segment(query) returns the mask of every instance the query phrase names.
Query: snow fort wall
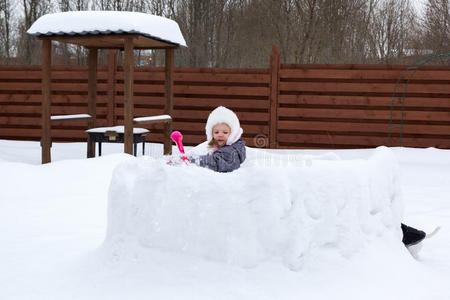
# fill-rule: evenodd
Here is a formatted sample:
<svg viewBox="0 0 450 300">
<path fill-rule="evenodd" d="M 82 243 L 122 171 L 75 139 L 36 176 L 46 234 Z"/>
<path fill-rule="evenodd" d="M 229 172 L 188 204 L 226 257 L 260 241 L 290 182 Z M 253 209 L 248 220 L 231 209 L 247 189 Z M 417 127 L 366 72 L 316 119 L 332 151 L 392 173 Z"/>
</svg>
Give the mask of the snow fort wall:
<svg viewBox="0 0 450 300">
<path fill-rule="evenodd" d="M 239 169 L 231 173 L 219 173 L 195 166 L 178 167 L 167 165 L 164 160 L 134 158 L 122 163 L 114 170 L 109 192 L 108 207 L 108 227 L 104 247 L 111 250 L 116 257 L 127 257 L 146 252 L 148 248 L 189 254 L 245 267 L 251 267 L 268 260 L 280 261 L 294 271 L 316 260 L 323 253 L 331 251 L 341 257 L 350 257 L 375 242 L 398 241 L 397 246 L 401 244 L 401 233 L 400 226 L 402 210 L 398 165 L 392 152 L 387 147 L 378 147 L 369 160 L 328 160 L 308 156 L 306 161 L 278 155 L 258 157 L 253 148 L 246 163 Z"/>
</svg>

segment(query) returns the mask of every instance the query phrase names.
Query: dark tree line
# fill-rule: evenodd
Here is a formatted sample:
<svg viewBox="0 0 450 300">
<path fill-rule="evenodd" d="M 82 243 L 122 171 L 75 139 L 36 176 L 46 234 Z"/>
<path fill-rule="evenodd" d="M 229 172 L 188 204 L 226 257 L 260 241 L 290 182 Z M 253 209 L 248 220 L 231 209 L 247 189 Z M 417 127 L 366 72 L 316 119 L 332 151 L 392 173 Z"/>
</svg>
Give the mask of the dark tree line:
<svg viewBox="0 0 450 300">
<path fill-rule="evenodd" d="M 53 12 L 81 10 L 108 10 L 144 12 L 168 17 L 178 22 L 189 47 L 177 50 L 176 63 L 180 66 L 205 67 L 267 67 L 272 45 L 279 45 L 283 63 L 345 63 L 404 64 L 426 54 L 450 54 L 450 11 L 448 0 L 427 0 L 422 13 L 417 12 L 412 4 L 414 0 L 140 0 L 117 1 L 113 0 L 0 0 L 0 64 L 40 64 L 40 40 L 26 34 L 26 30 L 42 15 Z M 86 64 L 86 50 L 78 46 L 54 43 L 54 58 L 58 63 L 75 64 Z M 161 64 L 165 55 L 158 51 L 136 51 L 136 60 L 155 65 Z M 435 63 L 447 63 L 443 60 Z"/>
</svg>

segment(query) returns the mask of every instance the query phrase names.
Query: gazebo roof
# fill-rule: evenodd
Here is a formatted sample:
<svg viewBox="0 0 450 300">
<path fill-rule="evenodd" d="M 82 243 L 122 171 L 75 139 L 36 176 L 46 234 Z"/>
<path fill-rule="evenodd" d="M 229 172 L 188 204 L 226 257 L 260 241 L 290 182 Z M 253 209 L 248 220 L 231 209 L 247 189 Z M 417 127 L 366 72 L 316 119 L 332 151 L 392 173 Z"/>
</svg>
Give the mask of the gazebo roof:
<svg viewBox="0 0 450 300">
<path fill-rule="evenodd" d="M 47 38 L 63 42 L 76 44 L 88 47 L 105 48 L 123 48 L 125 38 L 131 35 L 135 38 L 133 43 L 135 48 L 147 49 L 156 48 L 171 48 L 179 46 L 187 46 L 178 25 L 175 21 L 162 17 L 149 14 L 134 12 L 112 11 L 74 11 L 72 12 L 67 12 L 48 14 L 41 17 L 30 27 L 27 33 L 41 38 Z"/>
</svg>

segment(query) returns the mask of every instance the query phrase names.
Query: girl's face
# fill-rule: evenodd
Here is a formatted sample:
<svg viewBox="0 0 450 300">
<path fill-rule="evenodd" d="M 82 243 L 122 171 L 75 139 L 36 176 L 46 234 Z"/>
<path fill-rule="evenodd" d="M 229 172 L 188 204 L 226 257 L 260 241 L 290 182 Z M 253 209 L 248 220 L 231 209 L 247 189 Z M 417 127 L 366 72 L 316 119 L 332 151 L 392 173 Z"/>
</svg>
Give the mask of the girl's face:
<svg viewBox="0 0 450 300">
<path fill-rule="evenodd" d="M 230 135 L 231 131 L 230 127 L 226 124 L 224 123 L 219 123 L 214 126 L 212 130 L 213 132 L 213 139 L 216 140 L 219 146 L 220 147 L 224 146 L 226 143 Z"/>
</svg>

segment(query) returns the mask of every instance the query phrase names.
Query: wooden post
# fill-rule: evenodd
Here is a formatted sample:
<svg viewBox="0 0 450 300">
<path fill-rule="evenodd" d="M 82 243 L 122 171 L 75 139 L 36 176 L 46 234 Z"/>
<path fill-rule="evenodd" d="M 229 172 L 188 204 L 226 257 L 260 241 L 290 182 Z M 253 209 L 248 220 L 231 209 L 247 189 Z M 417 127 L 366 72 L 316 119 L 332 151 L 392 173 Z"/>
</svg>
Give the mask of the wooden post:
<svg viewBox="0 0 450 300">
<path fill-rule="evenodd" d="M 133 76 L 134 64 L 133 49 L 134 51 L 133 38 L 131 37 L 125 37 L 124 58 L 124 120 L 124 124 L 125 128 L 124 133 L 124 152 L 128 154 L 133 154 L 133 117 L 134 113 L 133 94 Z"/>
<path fill-rule="evenodd" d="M 117 58 L 117 50 L 108 50 L 108 75 L 107 84 L 108 88 L 107 95 L 107 122 L 108 126 L 112 126 L 116 125 L 117 120 L 116 113 L 115 94 L 116 96 L 116 80 Z"/>
<path fill-rule="evenodd" d="M 173 88 L 174 84 L 173 81 L 174 75 L 173 77 L 174 71 L 174 48 L 167 48 L 165 51 L 165 101 L 166 99 L 164 114 L 172 116 L 173 112 Z M 172 154 L 172 143 L 170 137 L 172 130 L 172 122 L 164 123 L 164 155 L 168 155 Z"/>
<path fill-rule="evenodd" d="M 97 64 L 98 52 L 97 48 L 89 48 L 88 61 L 88 112 L 91 117 L 88 122 L 88 128 L 94 128 L 96 123 L 96 106 L 97 84 Z M 95 143 L 88 143 L 87 152 L 87 158 L 95 156 Z"/>
<path fill-rule="evenodd" d="M 43 39 L 42 42 L 42 104 L 42 135 L 41 143 L 42 151 L 42 164 L 51 162 L 51 138 L 50 127 L 51 105 L 51 39 Z"/>
<path fill-rule="evenodd" d="M 279 83 L 280 60 L 280 54 L 277 46 L 273 46 L 272 51 L 270 58 L 270 71 L 271 75 L 270 84 L 270 119 L 269 142 L 269 147 L 273 149 L 278 148 L 277 134 L 278 114 L 278 102 L 279 88 L 278 81 Z"/>
</svg>

